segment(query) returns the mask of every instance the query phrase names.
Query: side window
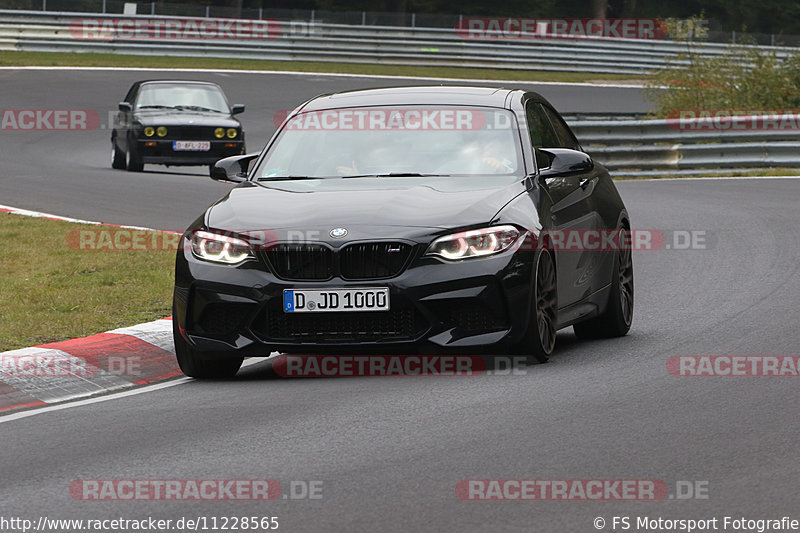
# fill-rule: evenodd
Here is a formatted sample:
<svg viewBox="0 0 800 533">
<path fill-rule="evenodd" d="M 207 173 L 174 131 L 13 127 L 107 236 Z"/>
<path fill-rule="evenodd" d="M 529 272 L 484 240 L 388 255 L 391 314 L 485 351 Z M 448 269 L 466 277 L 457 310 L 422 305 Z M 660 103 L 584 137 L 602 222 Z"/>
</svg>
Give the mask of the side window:
<svg viewBox="0 0 800 533">
<path fill-rule="evenodd" d="M 528 126 L 530 138 L 534 151 L 536 162 L 538 168 L 546 168 L 550 166 L 550 158 L 540 151 L 539 148 L 558 147 L 558 140 L 546 115 L 545 115 L 541 105 L 533 101 L 529 101 L 526 106 L 526 119 Z"/>
<path fill-rule="evenodd" d="M 572 133 L 567 125 L 559 115 L 552 109 L 546 106 L 542 106 L 554 129 L 558 142 L 558 147 L 579 150 L 581 149 L 580 145 Z"/>
<path fill-rule="evenodd" d="M 559 147 L 558 140 L 552 127 L 540 104 L 530 101 L 526 107 L 526 116 L 531 142 L 534 148 Z"/>
<path fill-rule="evenodd" d="M 140 85 L 136 84 L 135 85 L 131 87 L 129 91 L 124 100 L 126 102 L 133 104 L 135 98 L 138 91 L 139 86 Z"/>
</svg>

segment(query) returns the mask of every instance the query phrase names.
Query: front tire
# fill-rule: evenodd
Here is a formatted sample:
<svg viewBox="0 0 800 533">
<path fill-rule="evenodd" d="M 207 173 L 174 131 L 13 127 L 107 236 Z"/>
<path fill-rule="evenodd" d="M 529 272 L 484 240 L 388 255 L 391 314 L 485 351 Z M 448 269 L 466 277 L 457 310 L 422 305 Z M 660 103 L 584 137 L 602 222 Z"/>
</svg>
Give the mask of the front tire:
<svg viewBox="0 0 800 533">
<path fill-rule="evenodd" d="M 554 350 L 556 339 L 557 307 L 557 292 L 555 264 L 551 252 L 544 250 L 538 254 L 535 270 L 534 290 L 528 330 L 524 339 L 519 347 L 520 352 L 526 355 L 528 364 L 537 363 L 546 363 Z"/>
<path fill-rule="evenodd" d="M 600 315 L 590 320 L 573 325 L 573 329 L 577 337 L 583 339 L 620 337 L 626 335 L 631 327 L 633 315 L 634 291 L 632 253 L 629 245 L 630 241 L 630 231 L 623 228 L 620 232 L 620 248 L 617 252 L 615 265 L 608 302 L 605 311 Z"/>
<path fill-rule="evenodd" d="M 113 169 L 121 170 L 126 168 L 126 159 L 125 155 L 118 147 L 116 142 L 116 138 L 112 138 L 111 143 L 112 144 L 111 151 L 111 165 Z"/>
<path fill-rule="evenodd" d="M 141 172 L 144 165 L 136 147 L 136 142 L 129 138 L 127 150 L 125 154 L 125 166 L 128 171 L 137 172 Z"/>
<path fill-rule="evenodd" d="M 173 314 L 173 334 L 176 356 L 181 371 L 187 376 L 199 379 L 220 379 L 231 378 L 237 373 L 243 362 L 244 358 L 209 359 L 189 345 L 180 333 L 175 316 Z"/>
</svg>

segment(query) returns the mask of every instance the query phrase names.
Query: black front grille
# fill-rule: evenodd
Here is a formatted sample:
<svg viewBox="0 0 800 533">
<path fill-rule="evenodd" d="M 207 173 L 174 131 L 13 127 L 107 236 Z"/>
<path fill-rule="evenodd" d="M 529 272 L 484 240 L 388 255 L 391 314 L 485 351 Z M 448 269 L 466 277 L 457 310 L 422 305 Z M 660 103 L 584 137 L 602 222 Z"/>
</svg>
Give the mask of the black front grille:
<svg viewBox="0 0 800 533">
<path fill-rule="evenodd" d="M 337 251 L 333 250 L 322 244 L 294 243 L 279 243 L 265 252 L 266 258 L 274 273 L 279 277 L 286 280 L 311 280 L 324 281 L 338 275 L 345 279 L 352 280 L 382 279 L 396 276 L 403 270 L 413 251 L 413 246 L 404 242 L 382 241 L 350 244 Z"/>
<path fill-rule="evenodd" d="M 167 127 L 169 138 L 181 140 L 217 140 L 213 133 L 215 128 L 211 127 L 197 126 L 173 126 Z"/>
<path fill-rule="evenodd" d="M 363 342 L 415 340 L 425 328 L 425 324 L 412 307 L 399 307 L 388 311 L 372 312 L 304 313 L 286 313 L 277 311 L 268 313 L 266 336 L 272 341 L 309 342 L 325 343 L 330 342 Z"/>
<path fill-rule="evenodd" d="M 333 251 L 325 246 L 317 244 L 297 244 L 285 243 L 276 245 L 266 252 L 267 260 L 277 276 L 289 280 L 326 280 L 332 278 Z"/>
<path fill-rule="evenodd" d="M 504 322 L 494 315 L 484 306 L 476 304 L 460 305 L 450 310 L 449 314 L 450 324 L 468 331 L 487 331 L 505 327 Z"/>
<path fill-rule="evenodd" d="M 400 272 L 411 254 L 412 246 L 401 242 L 376 242 L 374 243 L 358 243 L 346 246 L 339 253 L 339 263 L 341 276 L 346 279 L 375 279 L 393 277 Z"/>
<path fill-rule="evenodd" d="M 215 302 L 207 305 L 203 310 L 197 322 L 203 333 L 214 335 L 229 335 L 239 330 L 253 308 L 253 304 L 221 302 Z"/>
<path fill-rule="evenodd" d="M 508 328 L 508 322 L 506 315 L 501 309 L 493 309 L 485 303 L 478 301 L 462 299 L 427 302 L 426 305 L 433 314 L 441 321 L 442 325 L 448 328 L 457 328 L 465 332 L 488 332 Z"/>
</svg>

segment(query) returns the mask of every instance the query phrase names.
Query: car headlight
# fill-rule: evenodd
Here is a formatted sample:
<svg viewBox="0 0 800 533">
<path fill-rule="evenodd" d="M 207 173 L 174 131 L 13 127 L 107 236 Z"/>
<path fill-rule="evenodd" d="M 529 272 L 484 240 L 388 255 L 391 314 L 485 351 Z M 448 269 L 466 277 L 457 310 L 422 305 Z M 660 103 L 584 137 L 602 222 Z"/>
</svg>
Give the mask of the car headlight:
<svg viewBox="0 0 800 533">
<path fill-rule="evenodd" d="M 482 257 L 499 253 L 509 249 L 517 242 L 522 234 L 515 226 L 504 225 L 461 232 L 436 239 L 428 248 L 426 255 L 435 255 L 447 260 L 459 260 L 478 257 Z"/>
<path fill-rule="evenodd" d="M 155 129 L 151 126 L 149 126 L 144 128 L 144 135 L 148 137 L 152 137 L 154 135 L 155 131 Z"/>
<path fill-rule="evenodd" d="M 157 128 L 156 132 L 159 137 L 163 137 L 167 135 L 167 128 L 163 126 L 161 126 Z"/>
<path fill-rule="evenodd" d="M 254 257 L 250 245 L 244 240 L 226 235 L 199 230 L 193 232 L 191 236 L 191 245 L 193 254 L 198 258 L 207 261 L 227 264 L 231 265 L 238 264 L 246 260 Z"/>
<path fill-rule="evenodd" d="M 225 129 L 220 127 L 214 130 L 214 133 L 215 137 L 222 139 L 225 135 Z"/>
<path fill-rule="evenodd" d="M 226 134 L 227 132 L 227 137 L 232 139 L 236 137 L 238 133 L 238 131 L 234 128 L 228 128 Z"/>
</svg>

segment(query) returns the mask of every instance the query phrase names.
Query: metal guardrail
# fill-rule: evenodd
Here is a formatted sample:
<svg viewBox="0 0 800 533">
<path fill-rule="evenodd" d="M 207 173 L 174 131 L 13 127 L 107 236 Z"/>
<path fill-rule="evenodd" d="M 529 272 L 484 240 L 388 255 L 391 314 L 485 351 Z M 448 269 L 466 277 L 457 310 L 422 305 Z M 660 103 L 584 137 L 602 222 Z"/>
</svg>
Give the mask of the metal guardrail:
<svg viewBox="0 0 800 533">
<path fill-rule="evenodd" d="M 661 67 L 686 49 L 686 43 L 617 39 L 573 39 L 510 41 L 471 41 L 462 39 L 454 30 L 381 26 L 303 23 L 299 27 L 305 34 L 296 32 L 291 21 L 282 23 L 283 30 L 273 39 L 244 41 L 231 39 L 151 40 L 110 38 L 106 40 L 76 38 L 69 29 L 78 18 L 121 19 L 129 16 L 0 10 L 0 50 L 100 52 L 127 54 L 190 56 L 307 61 L 327 61 L 435 66 L 459 66 L 529 70 L 564 70 L 597 73 L 645 73 Z M 777 130 L 721 130 L 714 126 L 691 129 L 682 128 L 676 121 L 577 117 L 568 120 L 589 153 L 615 171 L 615 175 L 673 174 L 772 167 L 800 167 L 800 128 Z M 728 46 L 715 43 L 692 44 L 696 51 L 708 55 L 724 53 Z M 793 53 L 798 49 L 772 48 L 780 57 Z M 138 19 L 169 19 L 173 17 L 138 16 Z"/>
<path fill-rule="evenodd" d="M 777 127 L 761 129 L 734 129 L 730 120 L 705 118 L 682 122 L 678 119 L 644 120 L 567 120 L 588 153 L 614 171 L 614 175 L 623 176 L 666 174 L 692 174 L 701 172 L 736 171 L 781 167 L 800 167 L 800 115 L 781 115 L 783 122 L 771 122 Z M 770 116 L 748 117 L 748 124 L 766 125 Z"/>
<path fill-rule="evenodd" d="M 158 0 L 144 0 L 133 2 L 125 0 L 0 0 L 0 9 L 60 12 L 66 11 L 87 13 L 120 14 L 124 12 L 126 4 L 136 4 L 136 13 L 143 15 L 158 15 L 188 17 L 207 17 L 250 19 L 260 20 L 269 18 L 334 24 L 434 28 L 451 29 L 469 17 L 462 14 L 450 14 L 404 11 L 328 10 L 320 9 L 253 7 L 230 5 L 212 5 L 206 2 L 180 3 Z M 800 46 L 800 35 L 743 32 L 735 30 L 724 30 L 715 20 L 702 20 L 702 41 L 724 43 L 745 43 L 769 46 Z M 675 28 L 683 34 L 689 33 L 691 23 L 685 21 L 674 21 L 680 26 Z"/>
<path fill-rule="evenodd" d="M 595 38 L 555 39 L 483 40 L 464 39 L 453 29 L 383 26 L 352 25 L 282 21 L 280 33 L 273 39 L 255 40 L 216 39 L 152 40 L 111 37 L 107 40 L 75 38 L 69 27 L 80 18 L 111 19 L 168 20 L 176 17 L 139 15 L 135 16 L 0 10 L 0 47 L 5 50 L 95 52 L 127 54 L 304 61 L 325 61 L 442 67 L 498 68 L 516 70 L 567 71 L 606 74 L 644 74 L 663 67 L 668 60 L 679 65 L 678 55 L 687 51 L 687 43 L 662 40 Z M 719 43 L 692 43 L 693 50 L 704 55 L 720 55 L 729 47 Z M 772 47 L 780 58 L 798 49 Z"/>
</svg>

